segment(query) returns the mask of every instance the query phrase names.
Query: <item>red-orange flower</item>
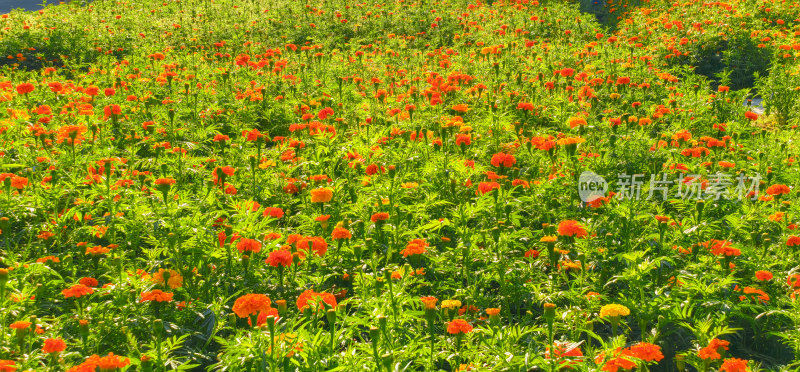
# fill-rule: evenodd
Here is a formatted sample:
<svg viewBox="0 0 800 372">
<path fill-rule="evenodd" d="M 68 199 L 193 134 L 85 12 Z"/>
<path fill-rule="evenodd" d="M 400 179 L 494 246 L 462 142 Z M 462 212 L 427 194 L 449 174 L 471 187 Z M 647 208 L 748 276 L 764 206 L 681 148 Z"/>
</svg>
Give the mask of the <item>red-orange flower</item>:
<svg viewBox="0 0 800 372">
<path fill-rule="evenodd" d="M 747 360 L 740 359 L 736 358 L 729 358 L 731 359 L 726 359 L 723 363 L 720 368 L 720 372 L 747 372 L 749 369 L 747 364 Z"/>
<path fill-rule="evenodd" d="M 389 216 L 389 214 L 385 212 L 380 212 L 373 214 L 371 217 L 371 221 L 375 223 L 382 221 L 388 220 Z"/>
<path fill-rule="evenodd" d="M 33 84 L 29 83 L 21 83 L 16 86 L 16 91 L 20 94 L 26 94 L 31 92 L 35 90 L 35 88 Z"/>
<path fill-rule="evenodd" d="M 348 229 L 341 227 L 335 227 L 332 232 L 332 239 L 337 240 L 345 239 L 349 239 L 352 238 L 352 235 Z"/>
<path fill-rule="evenodd" d="M 571 237 L 574 236 L 578 238 L 583 238 L 587 236 L 587 232 L 580 223 L 574 220 L 566 220 L 559 223 L 557 231 L 559 235 Z"/>
<path fill-rule="evenodd" d="M 426 253 L 426 247 L 428 247 L 428 243 L 423 239 L 415 239 L 408 243 L 405 249 L 400 252 L 404 257 L 408 257 L 410 255 L 420 255 Z"/>
<path fill-rule="evenodd" d="M 44 342 L 42 349 L 43 352 L 48 354 L 53 353 L 63 352 L 66 348 L 66 344 L 62 339 L 48 338 Z"/>
<path fill-rule="evenodd" d="M 469 333 L 473 330 L 473 326 L 466 321 L 462 319 L 456 319 L 448 323 L 447 330 L 448 333 L 456 335 L 457 334 L 465 334 Z"/>
<path fill-rule="evenodd" d="M 324 303 L 334 309 L 337 305 L 336 297 L 332 294 L 324 292 L 316 292 L 312 290 L 307 290 L 299 295 L 296 303 L 299 310 L 303 311 L 308 308 L 324 310 Z"/>
<path fill-rule="evenodd" d="M 271 252 L 265 262 L 266 263 L 274 267 L 282 266 L 286 267 L 290 266 L 293 262 L 293 258 L 292 253 L 286 250 L 281 249 Z"/>
<path fill-rule="evenodd" d="M 760 270 L 755 273 L 755 275 L 756 279 L 760 281 L 767 281 L 772 279 L 773 278 L 773 274 L 768 271 Z"/>
<path fill-rule="evenodd" d="M 261 249 L 261 243 L 256 240 L 252 239 L 242 238 L 237 243 L 236 247 L 240 253 L 249 252 L 258 253 Z"/>
<path fill-rule="evenodd" d="M 268 311 L 272 302 L 266 295 L 260 294 L 247 294 L 238 298 L 235 302 L 232 309 L 237 316 L 241 318 L 246 318 L 253 314 L 256 314 L 261 311 Z"/>
<path fill-rule="evenodd" d="M 62 294 L 63 294 L 65 298 L 76 297 L 74 298 L 79 298 L 86 295 L 94 293 L 94 291 L 92 288 L 82 284 L 75 284 L 69 288 L 62 290 Z"/>
<path fill-rule="evenodd" d="M 516 163 L 516 159 L 513 155 L 504 153 L 496 153 L 491 160 L 491 164 L 496 167 L 500 167 L 502 166 L 507 168 L 512 166 Z"/>
<path fill-rule="evenodd" d="M 169 302 L 173 300 L 173 293 L 165 292 L 157 289 L 149 292 L 143 292 L 141 295 L 141 302 L 150 302 L 148 301 L 157 302 Z"/>
<path fill-rule="evenodd" d="M 280 219 L 284 216 L 284 212 L 281 208 L 275 207 L 265 207 L 263 214 L 264 217 L 272 217 L 276 219 Z"/>
<path fill-rule="evenodd" d="M 771 186 L 767 188 L 766 192 L 767 194 L 775 196 L 783 194 L 789 194 L 791 191 L 789 187 L 785 185 L 781 184 L 777 184 L 775 185 L 771 185 Z"/>
<path fill-rule="evenodd" d="M 721 357 L 719 349 L 729 350 L 728 349 L 729 342 L 724 340 L 712 339 L 709 343 L 709 345 L 699 350 L 698 355 L 700 358 L 705 360 L 712 359 L 710 360 L 720 359 Z"/>
</svg>

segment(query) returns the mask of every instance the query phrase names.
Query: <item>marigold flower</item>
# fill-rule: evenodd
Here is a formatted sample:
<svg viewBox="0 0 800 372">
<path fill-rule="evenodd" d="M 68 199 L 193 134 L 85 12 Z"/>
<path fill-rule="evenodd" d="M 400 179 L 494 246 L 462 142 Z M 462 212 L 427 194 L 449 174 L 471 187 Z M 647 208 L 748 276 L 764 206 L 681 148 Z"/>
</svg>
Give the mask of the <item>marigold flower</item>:
<svg viewBox="0 0 800 372">
<path fill-rule="evenodd" d="M 440 306 L 444 309 L 449 309 L 460 308 L 462 305 L 461 301 L 457 300 L 443 300 Z"/>
<path fill-rule="evenodd" d="M 61 339 L 53 338 L 49 338 L 44 341 L 42 349 L 43 352 L 48 354 L 61 352 L 65 350 L 66 346 L 65 342 Z"/>
<path fill-rule="evenodd" d="M 95 292 L 92 288 L 82 284 L 75 284 L 69 288 L 62 290 L 62 295 L 66 298 L 70 298 L 72 297 L 79 298 L 86 295 L 92 294 Z"/>
<path fill-rule="evenodd" d="M 348 229 L 341 227 L 335 227 L 332 232 L 332 239 L 337 240 L 345 239 L 349 239 L 352 238 L 352 235 Z"/>
<path fill-rule="evenodd" d="M 748 365 L 748 361 L 746 360 L 735 358 L 726 359 L 720 367 L 720 372 L 745 372 L 749 371 Z"/>
<path fill-rule="evenodd" d="M 800 236 L 789 236 L 789 237 L 786 242 L 786 246 L 789 247 L 796 246 L 800 246 Z"/>
<path fill-rule="evenodd" d="M 97 362 L 97 367 L 102 371 L 113 371 L 127 366 L 131 363 L 128 358 L 122 357 L 110 353 L 107 355 L 98 359 Z"/>
<path fill-rule="evenodd" d="M 378 223 L 376 222 L 388 220 L 389 216 L 389 214 L 385 212 L 380 212 L 376 213 L 371 216 L 371 221 L 374 223 Z"/>
<path fill-rule="evenodd" d="M 460 113 L 464 113 L 468 111 L 469 109 L 468 105 L 464 104 L 459 104 L 455 105 L 451 108 L 452 110 Z"/>
<path fill-rule="evenodd" d="M 17 370 L 16 363 L 12 360 L 0 360 L 0 372 L 13 372 Z"/>
<path fill-rule="evenodd" d="M 755 274 L 756 279 L 760 281 L 768 281 L 772 279 L 773 278 L 773 274 L 771 272 L 763 270 L 758 270 Z"/>
<path fill-rule="evenodd" d="M 516 163 L 516 159 L 513 155 L 504 153 L 496 153 L 491 160 L 491 164 L 496 167 L 503 167 L 508 168 L 512 166 Z"/>
<path fill-rule="evenodd" d="M 709 345 L 700 349 L 697 355 L 702 359 L 707 360 L 711 360 L 720 359 L 721 357 L 719 350 L 720 349 L 728 350 L 729 342 L 724 340 L 712 339 L 709 343 Z"/>
<path fill-rule="evenodd" d="M 151 281 L 156 284 L 165 285 L 165 276 L 167 279 L 166 285 L 173 289 L 181 287 L 183 283 L 183 278 L 181 274 L 177 271 L 172 269 L 166 270 L 160 267 L 156 272 L 151 275 Z"/>
<path fill-rule="evenodd" d="M 403 256 L 403 257 L 407 257 L 411 255 L 420 255 L 426 253 L 426 247 L 428 247 L 428 243 L 423 239 L 415 239 L 408 243 L 405 249 L 400 252 Z"/>
<path fill-rule="evenodd" d="M 293 262 L 293 258 L 292 253 L 286 250 L 281 249 L 271 252 L 265 262 L 271 266 L 276 267 L 281 266 L 286 267 L 290 266 Z"/>
<path fill-rule="evenodd" d="M 235 302 L 232 309 L 237 316 L 241 318 L 246 318 L 253 314 L 256 314 L 261 311 L 268 311 L 272 302 L 266 295 L 260 294 L 247 294 L 238 298 Z"/>
<path fill-rule="evenodd" d="M 148 292 L 142 292 L 141 297 L 141 302 L 150 302 L 148 301 L 157 302 L 169 302 L 173 300 L 173 293 L 165 292 L 158 289 Z"/>
<path fill-rule="evenodd" d="M 237 250 L 241 253 L 248 252 L 258 253 L 261 249 L 261 243 L 256 240 L 252 239 L 243 238 L 238 241 L 236 246 Z"/>
<path fill-rule="evenodd" d="M 9 328 L 17 330 L 23 330 L 28 328 L 32 323 L 27 321 L 16 321 L 11 324 L 10 324 Z"/>
<path fill-rule="evenodd" d="M 296 304 L 299 310 L 303 312 L 306 308 L 310 308 L 324 310 L 324 304 L 328 304 L 331 308 L 335 308 L 337 305 L 336 297 L 332 294 L 324 292 L 319 293 L 312 290 L 305 290 L 298 298 Z"/>
<path fill-rule="evenodd" d="M 659 346 L 645 342 L 641 342 L 637 344 L 632 346 L 626 350 L 625 354 L 632 356 L 646 362 L 656 362 L 661 361 L 664 357 Z"/>
<path fill-rule="evenodd" d="M 20 94 L 26 94 L 31 92 L 35 90 L 35 86 L 33 84 L 29 83 L 21 83 L 16 86 L 16 91 Z"/>
<path fill-rule="evenodd" d="M 439 300 L 435 297 L 429 296 L 427 297 L 421 297 L 420 299 L 423 303 L 425 309 L 427 310 L 431 310 L 436 308 L 436 304 Z"/>
<path fill-rule="evenodd" d="M 311 196 L 311 202 L 318 203 L 324 203 L 329 202 L 332 198 L 333 193 L 332 189 L 328 188 L 319 188 L 310 190 Z"/>
<path fill-rule="evenodd" d="M 94 278 L 88 277 L 84 277 L 79 280 L 79 283 L 85 285 L 89 287 L 97 287 L 99 284 L 98 280 Z"/>
<path fill-rule="evenodd" d="M 574 236 L 578 238 L 583 238 L 587 236 L 587 232 L 580 223 L 574 220 L 566 220 L 559 223 L 557 231 L 559 235 L 571 237 Z"/>
<path fill-rule="evenodd" d="M 789 187 L 785 185 L 781 184 L 777 184 L 775 185 L 771 185 L 771 186 L 767 188 L 766 192 L 767 194 L 775 196 L 785 194 L 789 194 L 791 191 Z"/>
<path fill-rule="evenodd" d="M 466 320 L 460 319 L 456 319 L 448 323 L 447 332 L 454 335 L 461 334 L 465 334 L 469 333 L 473 330 L 473 326 L 469 324 Z"/>
<path fill-rule="evenodd" d="M 607 317 L 615 317 L 626 316 L 630 314 L 630 310 L 626 306 L 618 304 L 608 304 L 601 307 L 600 312 L 600 317 L 606 318 Z"/>
<path fill-rule="evenodd" d="M 281 208 L 275 207 L 265 207 L 263 214 L 264 217 L 271 217 L 276 219 L 280 219 L 284 216 L 284 212 Z"/>
</svg>

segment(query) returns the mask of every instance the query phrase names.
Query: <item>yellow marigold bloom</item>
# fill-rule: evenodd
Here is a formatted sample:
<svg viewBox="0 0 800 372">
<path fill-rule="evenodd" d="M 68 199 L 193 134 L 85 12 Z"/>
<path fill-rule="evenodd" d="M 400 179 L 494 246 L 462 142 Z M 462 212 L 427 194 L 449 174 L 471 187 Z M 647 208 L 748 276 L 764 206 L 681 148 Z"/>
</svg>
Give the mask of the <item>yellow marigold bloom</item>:
<svg viewBox="0 0 800 372">
<path fill-rule="evenodd" d="M 407 189 L 413 189 L 418 187 L 419 185 L 418 183 L 414 182 L 406 182 L 402 184 L 401 183 L 401 187 Z"/>
<path fill-rule="evenodd" d="M 626 316 L 630 314 L 630 310 L 626 306 L 617 304 L 608 304 L 601 307 L 600 313 L 600 317 L 615 317 Z"/>
<path fill-rule="evenodd" d="M 311 202 L 318 202 L 322 203 L 329 202 L 332 198 L 333 191 L 328 188 L 317 188 L 319 189 L 314 189 L 310 191 L 311 195 Z"/>
<path fill-rule="evenodd" d="M 444 309 L 460 308 L 463 304 L 458 300 L 443 300 L 440 306 Z"/>
<path fill-rule="evenodd" d="M 549 243 L 556 242 L 558 238 L 556 237 L 558 236 L 545 236 L 540 239 L 540 242 Z"/>
<path fill-rule="evenodd" d="M 584 138 L 578 137 L 565 137 L 563 138 L 558 140 L 557 143 L 559 145 L 570 145 L 584 143 L 586 140 Z"/>
</svg>

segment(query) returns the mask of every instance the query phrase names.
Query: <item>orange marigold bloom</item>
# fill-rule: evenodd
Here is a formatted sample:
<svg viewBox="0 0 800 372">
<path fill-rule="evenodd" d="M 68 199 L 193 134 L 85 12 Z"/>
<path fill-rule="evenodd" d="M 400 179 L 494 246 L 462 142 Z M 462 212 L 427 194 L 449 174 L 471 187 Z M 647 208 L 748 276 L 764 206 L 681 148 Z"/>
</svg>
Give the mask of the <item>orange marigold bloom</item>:
<svg viewBox="0 0 800 372">
<path fill-rule="evenodd" d="M 481 194 L 479 195 L 485 194 L 489 192 L 494 189 L 498 189 L 502 186 L 499 183 L 495 182 L 480 182 L 478 186 L 478 190 L 476 190 L 476 194 Z"/>
<path fill-rule="evenodd" d="M 122 368 L 130 364 L 129 359 L 112 354 L 114 353 L 109 353 L 108 355 L 100 358 L 97 362 L 97 367 L 102 371 L 112 371 L 117 369 Z"/>
<path fill-rule="evenodd" d="M 16 86 L 16 91 L 20 94 L 26 94 L 31 92 L 35 90 L 35 88 L 33 84 L 29 83 L 22 83 Z"/>
<path fill-rule="evenodd" d="M 787 239 L 786 246 L 789 247 L 796 246 L 800 246 L 800 236 L 791 236 Z"/>
<path fill-rule="evenodd" d="M 464 113 L 468 111 L 469 109 L 468 105 L 464 104 L 457 104 L 452 107 L 452 110 L 457 112 Z"/>
<path fill-rule="evenodd" d="M 456 319 L 448 323 L 447 330 L 448 333 L 456 335 L 459 334 L 465 334 L 469 333 L 473 330 L 473 326 L 466 321 L 462 319 Z"/>
<path fill-rule="evenodd" d="M 159 302 L 169 302 L 173 300 L 173 293 L 168 292 L 164 292 L 157 289 L 149 292 L 143 292 L 140 297 L 142 297 L 140 302 L 146 302 L 150 301 Z"/>
<path fill-rule="evenodd" d="M 326 241 L 321 237 L 302 237 L 297 243 L 297 249 L 308 251 L 312 250 L 320 257 L 324 255 L 327 251 L 328 245 Z M 287 241 L 287 244 L 292 244 Z"/>
<path fill-rule="evenodd" d="M 258 253 L 261 249 L 261 243 L 256 240 L 252 239 L 243 238 L 238 241 L 236 246 L 237 250 L 241 253 L 248 252 Z"/>
<path fill-rule="evenodd" d="M 97 287 L 99 284 L 98 280 L 94 278 L 90 277 L 84 277 L 79 280 L 79 283 L 85 285 L 89 287 Z"/>
<path fill-rule="evenodd" d="M 709 345 L 699 350 L 698 355 L 701 359 L 708 360 L 708 359 L 713 360 L 722 358 L 719 352 L 720 348 L 728 351 L 729 342 L 724 340 L 712 339 L 709 343 Z"/>
<path fill-rule="evenodd" d="M 753 121 L 758 119 L 759 115 L 754 112 L 750 111 L 749 111 L 745 113 L 745 117 L 748 119 Z"/>
<path fill-rule="evenodd" d="M 436 304 L 439 300 L 435 297 L 430 296 L 426 297 L 421 297 L 420 299 L 423 303 L 425 309 L 431 310 L 436 308 Z"/>
<path fill-rule="evenodd" d="M 415 239 L 407 244 L 407 247 L 400 252 L 404 257 L 408 257 L 409 255 L 413 255 L 424 254 L 426 251 L 426 247 L 428 247 L 428 243 L 423 239 Z"/>
<path fill-rule="evenodd" d="M 626 354 L 634 357 L 646 362 L 650 362 L 654 361 L 657 362 L 663 359 L 664 357 L 659 346 L 644 342 L 631 346 L 627 351 Z"/>
<path fill-rule="evenodd" d="M 28 178 L 24 177 L 17 176 L 13 176 L 11 179 L 11 186 L 15 188 L 20 190 L 24 188 L 24 187 L 28 185 Z"/>
<path fill-rule="evenodd" d="M 66 298 L 74 297 L 77 298 L 94 293 L 94 290 L 92 288 L 82 284 L 75 284 L 69 288 L 62 290 L 62 295 Z"/>
<path fill-rule="evenodd" d="M 775 196 L 783 194 L 789 194 L 791 191 L 789 187 L 785 185 L 781 184 L 777 184 L 775 185 L 771 185 L 771 186 L 767 188 L 766 192 L 767 194 Z"/>
<path fill-rule="evenodd" d="M 748 361 L 746 360 L 735 358 L 729 358 L 724 361 L 720 368 L 720 372 L 745 372 L 749 371 L 748 365 Z"/>
<path fill-rule="evenodd" d="M 276 321 L 280 318 L 278 308 L 270 308 L 266 311 L 262 311 L 258 313 L 256 324 L 258 328 L 259 327 L 263 326 L 266 322 L 268 316 L 273 316 Z M 248 317 L 248 324 L 252 327 L 252 321 Z"/>
<path fill-rule="evenodd" d="M 281 266 L 286 267 L 290 266 L 293 262 L 293 258 L 292 253 L 286 250 L 281 249 L 271 252 L 265 262 L 271 266 L 276 267 Z"/>
<path fill-rule="evenodd" d="M 389 216 L 390 215 L 386 212 L 380 212 L 376 213 L 371 216 L 371 221 L 374 223 L 378 223 L 376 222 L 388 220 Z"/>
<path fill-rule="evenodd" d="M 167 279 L 166 285 L 173 289 L 181 287 L 183 283 L 183 278 L 181 274 L 177 271 L 172 269 L 166 270 L 162 268 L 159 268 L 158 271 L 152 274 L 151 281 L 157 284 L 165 285 L 165 276 Z"/>
<path fill-rule="evenodd" d="M 12 323 L 9 327 L 9 328 L 19 330 L 23 330 L 28 328 L 32 323 L 27 321 L 17 321 Z"/>
<path fill-rule="evenodd" d="M 505 167 L 507 168 L 512 166 L 516 163 L 516 159 L 513 155 L 504 153 L 496 153 L 491 160 L 491 164 L 496 167 Z"/>
<path fill-rule="evenodd" d="M 87 247 L 85 253 L 87 255 L 99 256 L 104 254 L 110 252 L 110 249 L 105 247 L 99 246 L 95 246 L 91 247 Z"/>
<path fill-rule="evenodd" d="M 587 232 L 580 223 L 574 220 L 566 220 L 559 223 L 557 231 L 559 235 L 571 237 L 574 236 L 578 238 L 583 238 L 587 236 Z"/>
<path fill-rule="evenodd" d="M 311 196 L 311 202 L 317 202 L 322 203 L 329 202 L 332 198 L 333 193 L 332 189 L 328 188 L 319 188 L 310 190 Z"/>
<path fill-rule="evenodd" d="M 773 278 L 773 274 L 768 271 L 760 270 L 755 273 L 755 275 L 756 279 L 760 281 L 767 281 L 772 279 Z"/>
<path fill-rule="evenodd" d="M 263 214 L 264 217 L 268 217 L 268 216 L 272 217 L 276 219 L 280 219 L 284 216 L 284 212 L 281 208 L 275 207 L 265 207 Z"/>
<path fill-rule="evenodd" d="M 13 372 L 17 370 L 17 368 L 14 361 L 12 360 L 0 360 L 0 372 Z"/>
<path fill-rule="evenodd" d="M 352 238 L 352 236 L 349 230 L 345 228 L 341 227 L 335 227 L 332 232 L 332 239 L 337 240 L 344 239 L 348 239 Z"/>
<path fill-rule="evenodd" d="M 582 126 L 586 126 L 587 122 L 585 118 L 581 117 L 573 117 L 569 119 L 568 123 L 571 129 L 573 129 L 576 127 Z"/>
<path fill-rule="evenodd" d="M 61 339 L 51 338 L 47 338 L 44 342 L 42 349 L 43 353 L 56 353 L 64 351 L 66 348 L 65 342 Z"/>
<path fill-rule="evenodd" d="M 312 290 L 305 290 L 298 298 L 296 304 L 299 310 L 303 311 L 308 308 L 324 310 L 324 305 L 327 304 L 332 308 L 337 307 L 337 302 L 335 296 L 332 294 L 324 292 L 316 292 Z"/>
<path fill-rule="evenodd" d="M 271 300 L 266 295 L 260 294 L 247 294 L 238 298 L 235 302 L 232 309 L 237 316 L 241 318 L 246 318 L 253 314 L 256 314 L 261 311 L 268 311 L 271 305 Z"/>
<path fill-rule="evenodd" d="M 154 181 L 154 185 L 167 188 L 172 185 L 176 184 L 176 180 L 171 178 L 159 178 Z"/>
</svg>

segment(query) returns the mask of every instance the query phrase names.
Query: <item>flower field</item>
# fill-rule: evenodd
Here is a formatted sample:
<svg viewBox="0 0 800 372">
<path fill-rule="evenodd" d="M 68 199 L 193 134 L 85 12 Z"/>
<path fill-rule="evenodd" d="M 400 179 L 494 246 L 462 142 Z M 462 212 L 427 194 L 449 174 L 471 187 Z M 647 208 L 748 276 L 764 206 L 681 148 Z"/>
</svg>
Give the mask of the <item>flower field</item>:
<svg viewBox="0 0 800 372">
<path fill-rule="evenodd" d="M 791 1 L 768 0 L 604 2 L 603 14 L 582 13 L 579 2 L 423 0 L 410 1 L 97 0 L 0 15 L 0 372 L 11 371 L 620 371 L 793 371 L 800 368 L 800 209 L 798 202 L 800 142 L 800 5 Z"/>
</svg>

